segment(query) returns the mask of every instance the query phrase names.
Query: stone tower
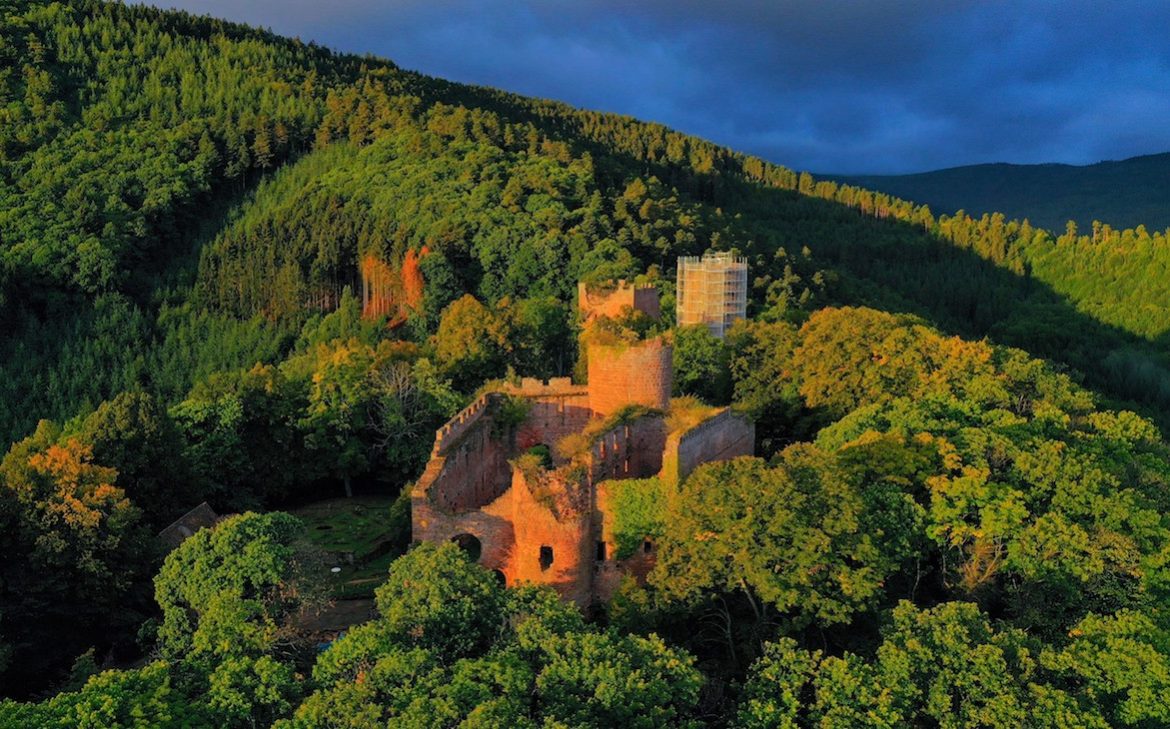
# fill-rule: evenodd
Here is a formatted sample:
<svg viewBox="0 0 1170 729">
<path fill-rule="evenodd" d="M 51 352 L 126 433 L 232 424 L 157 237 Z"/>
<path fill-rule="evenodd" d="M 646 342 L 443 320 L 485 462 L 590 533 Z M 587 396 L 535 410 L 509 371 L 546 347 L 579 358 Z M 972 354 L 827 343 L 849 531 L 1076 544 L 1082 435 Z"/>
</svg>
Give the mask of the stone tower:
<svg viewBox="0 0 1170 729">
<path fill-rule="evenodd" d="M 659 337 L 645 341 L 619 345 L 590 344 L 587 349 L 588 383 L 590 408 L 595 415 L 609 415 L 628 405 L 639 405 L 662 411 L 668 410 L 672 388 L 672 346 Z"/>
<path fill-rule="evenodd" d="M 747 263 L 745 258 L 735 256 L 729 252 L 709 252 L 700 257 L 679 257 L 677 269 L 677 322 L 679 326 L 705 324 L 716 337 L 723 338 L 727 330 L 735 320 L 744 318 L 746 311 L 747 283 Z"/>
</svg>

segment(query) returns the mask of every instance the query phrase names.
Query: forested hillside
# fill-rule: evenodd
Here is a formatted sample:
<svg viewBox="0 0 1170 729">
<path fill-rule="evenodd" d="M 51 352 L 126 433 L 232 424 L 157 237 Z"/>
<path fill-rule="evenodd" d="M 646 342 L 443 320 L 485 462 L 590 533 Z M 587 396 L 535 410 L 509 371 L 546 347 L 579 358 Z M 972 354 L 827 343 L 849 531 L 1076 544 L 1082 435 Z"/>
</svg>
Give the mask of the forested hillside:
<svg viewBox="0 0 1170 729">
<path fill-rule="evenodd" d="M 854 726 L 1158 726 L 1170 721 L 1168 583 L 1170 454 L 1158 428 L 1170 425 L 1170 240 L 1145 229 L 1069 228 L 1060 235 L 1000 215 L 935 215 L 928 207 L 770 164 L 657 125 L 442 81 L 218 20 L 92 0 L 0 4 L 0 437 L 12 444 L 0 465 L 0 696 L 0 726 L 153 725 L 216 726 Z M 295 640 L 296 615 L 323 600 L 319 561 L 297 520 L 274 510 L 353 492 L 397 496 L 421 471 L 436 429 L 490 380 L 580 374 L 575 283 L 633 277 L 658 287 L 671 326 L 674 260 L 711 249 L 740 251 L 751 264 L 749 318 L 721 342 L 702 330 L 674 331 L 677 393 L 733 406 L 756 419 L 759 457 L 705 467 L 639 517 L 662 546 L 658 567 L 588 622 L 544 590 L 504 589 L 452 547 L 412 549 L 371 587 L 379 615 L 320 654 Z M 164 557 L 154 534 L 202 500 L 235 516 Z M 409 507 L 403 497 L 384 515 L 394 550 L 409 546 Z"/>
<path fill-rule="evenodd" d="M 905 175 L 833 175 L 839 181 L 910 199 L 948 213 L 963 210 L 975 215 L 998 212 L 1055 231 L 1063 230 L 1067 221 L 1072 220 L 1083 230 L 1090 230 L 1096 220 L 1120 228 L 1135 228 L 1142 224 L 1150 230 L 1163 230 L 1170 226 L 1170 208 L 1165 204 L 1170 191 L 1170 154 L 1156 154 L 1079 166 L 1060 164 L 980 164 Z"/>
</svg>

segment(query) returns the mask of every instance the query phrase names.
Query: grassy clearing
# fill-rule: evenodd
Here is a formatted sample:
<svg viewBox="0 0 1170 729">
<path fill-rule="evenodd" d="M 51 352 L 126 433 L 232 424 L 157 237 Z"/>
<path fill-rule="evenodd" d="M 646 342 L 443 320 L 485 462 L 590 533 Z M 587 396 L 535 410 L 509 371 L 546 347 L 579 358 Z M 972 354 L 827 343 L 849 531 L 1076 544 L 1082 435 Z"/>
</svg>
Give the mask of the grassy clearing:
<svg viewBox="0 0 1170 729">
<path fill-rule="evenodd" d="M 305 523 L 307 538 L 326 553 L 325 568 L 340 567 L 339 573 L 327 572 L 325 577 L 331 585 L 331 593 L 337 598 L 371 597 L 374 589 L 383 581 L 390 563 L 405 550 L 409 537 L 404 531 L 401 509 L 405 506 L 392 497 L 356 497 L 351 499 L 339 498 L 309 504 L 292 512 Z M 409 522 L 407 518 L 405 531 L 409 532 Z"/>
</svg>

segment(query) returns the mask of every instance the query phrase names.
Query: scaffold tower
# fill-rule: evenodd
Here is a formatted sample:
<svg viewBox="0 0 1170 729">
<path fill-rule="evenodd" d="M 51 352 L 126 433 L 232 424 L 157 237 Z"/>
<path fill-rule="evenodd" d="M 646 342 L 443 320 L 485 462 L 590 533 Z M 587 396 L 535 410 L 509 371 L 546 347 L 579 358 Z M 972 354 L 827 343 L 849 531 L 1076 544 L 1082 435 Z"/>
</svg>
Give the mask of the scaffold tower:
<svg viewBox="0 0 1170 729">
<path fill-rule="evenodd" d="M 709 252 L 700 257 L 679 257 L 677 269 L 677 321 L 680 326 L 703 323 L 708 326 L 713 335 L 722 339 L 733 322 L 745 316 L 747 292 L 747 260 L 728 252 Z"/>
</svg>

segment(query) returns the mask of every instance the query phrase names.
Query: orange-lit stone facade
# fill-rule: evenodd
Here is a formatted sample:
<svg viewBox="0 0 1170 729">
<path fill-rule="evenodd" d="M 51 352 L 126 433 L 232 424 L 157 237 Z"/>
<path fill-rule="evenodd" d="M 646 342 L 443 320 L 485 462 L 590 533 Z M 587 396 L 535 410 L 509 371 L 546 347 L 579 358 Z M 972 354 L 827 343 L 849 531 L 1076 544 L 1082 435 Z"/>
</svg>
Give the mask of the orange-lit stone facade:
<svg viewBox="0 0 1170 729">
<path fill-rule="evenodd" d="M 620 281 L 605 287 L 592 287 L 584 282 L 578 283 L 578 294 L 579 310 L 584 320 L 601 316 L 617 318 L 628 310 L 640 311 L 652 318 L 656 319 L 660 317 L 660 306 L 657 290 L 649 285 L 632 284 L 625 281 Z"/>
<path fill-rule="evenodd" d="M 587 348 L 587 362 L 590 408 L 595 414 L 606 415 L 614 413 L 625 406 L 633 404 L 661 410 L 668 409 L 672 387 L 672 347 L 658 338 L 634 344 L 609 346 L 593 344 Z"/>
<path fill-rule="evenodd" d="M 576 385 L 566 377 L 545 382 L 529 379 L 483 396 L 437 431 L 431 459 L 412 492 L 412 524 L 414 541 L 456 541 L 507 584 L 534 583 L 551 585 L 565 598 L 585 607 L 607 601 L 625 574 L 642 580 L 655 563 L 655 545 L 648 541 L 645 549 L 625 560 L 614 560 L 617 549 L 612 536 L 612 515 L 605 483 L 615 479 L 659 477 L 676 483 L 701 463 L 754 453 L 754 425 L 724 408 L 688 431 L 668 434 L 665 421 L 671 387 L 671 353 L 669 344 L 656 339 L 618 347 L 592 347 L 589 351 L 589 386 Z M 501 416 L 508 397 L 523 398 L 528 406 L 522 422 L 509 422 Z M 556 453 L 560 440 L 584 431 L 593 434 L 581 449 L 568 456 Z M 532 457 L 521 457 L 529 448 L 545 444 L 553 453 L 551 467 L 543 467 Z M 629 403 L 649 407 L 642 415 L 620 419 L 608 418 Z"/>
</svg>

